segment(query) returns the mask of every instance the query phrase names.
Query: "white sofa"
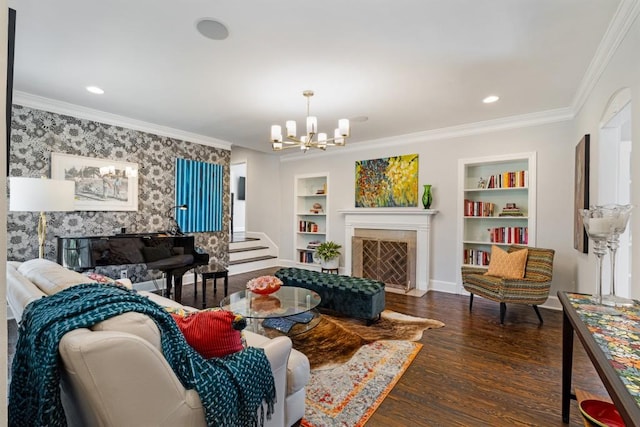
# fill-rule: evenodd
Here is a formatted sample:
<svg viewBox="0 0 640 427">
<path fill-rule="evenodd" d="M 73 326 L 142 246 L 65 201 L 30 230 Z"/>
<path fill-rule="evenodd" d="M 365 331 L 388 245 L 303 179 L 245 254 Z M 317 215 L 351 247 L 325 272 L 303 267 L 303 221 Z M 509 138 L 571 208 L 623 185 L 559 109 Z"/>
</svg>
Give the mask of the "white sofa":
<svg viewBox="0 0 640 427">
<path fill-rule="evenodd" d="M 162 354 L 159 331 L 154 322 L 146 315 L 130 312 L 99 323 L 90 329 L 77 329 L 64 335 L 59 346 L 62 363 L 61 382 L 63 405 L 69 426 L 205 426 L 204 409 L 196 391 L 184 389 Z M 248 345 L 263 348 L 270 362 L 275 379 L 277 399 L 274 416 L 265 425 L 269 427 L 293 425 L 304 416 L 305 405 L 305 388 L 310 376 L 309 361 L 303 354 L 291 348 L 291 340 L 286 337 L 270 339 L 248 331 L 243 331 Z M 18 323 L 26 305 L 36 299 L 45 297 L 73 285 L 90 282 L 86 276 L 67 269 L 51 261 L 38 259 L 21 262 L 7 262 L 7 300 Z M 188 310 L 196 310 L 149 292 L 139 292 L 162 306 L 183 307 Z"/>
</svg>

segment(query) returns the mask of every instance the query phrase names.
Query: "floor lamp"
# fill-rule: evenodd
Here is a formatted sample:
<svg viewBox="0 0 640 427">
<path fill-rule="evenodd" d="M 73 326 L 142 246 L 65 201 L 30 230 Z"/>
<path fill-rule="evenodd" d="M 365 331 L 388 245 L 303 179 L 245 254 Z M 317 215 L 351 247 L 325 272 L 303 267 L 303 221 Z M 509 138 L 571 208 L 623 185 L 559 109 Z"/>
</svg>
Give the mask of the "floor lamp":
<svg viewBox="0 0 640 427">
<path fill-rule="evenodd" d="M 10 202 L 9 211 L 36 212 L 40 212 L 37 229 L 39 245 L 39 257 L 44 259 L 44 249 L 46 237 L 46 218 L 45 211 L 53 212 L 56 211 L 74 211 L 74 205 L 75 182 L 66 180 L 55 180 L 43 178 L 10 177 Z"/>
</svg>

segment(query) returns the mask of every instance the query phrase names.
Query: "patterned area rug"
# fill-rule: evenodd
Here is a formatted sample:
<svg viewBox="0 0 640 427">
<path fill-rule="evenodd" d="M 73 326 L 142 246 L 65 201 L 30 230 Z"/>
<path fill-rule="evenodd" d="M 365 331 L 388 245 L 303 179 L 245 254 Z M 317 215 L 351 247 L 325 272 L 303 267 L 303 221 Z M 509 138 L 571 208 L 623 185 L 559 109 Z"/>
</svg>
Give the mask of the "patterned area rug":
<svg viewBox="0 0 640 427">
<path fill-rule="evenodd" d="M 293 337 L 294 347 L 308 356 L 312 365 L 311 378 L 306 390 L 306 412 L 302 423 L 303 427 L 346 426 L 362 426 L 367 421 L 398 381 L 422 348 L 422 344 L 412 341 L 421 339 L 423 330 L 445 326 L 442 322 L 409 316 L 385 310 L 381 320 L 368 327 L 361 321 L 324 315 L 318 326 L 307 333 Z"/>
<path fill-rule="evenodd" d="M 305 417 L 300 425 L 306 427 L 343 426 L 355 427 L 364 425 L 404 373 L 422 347 L 422 344 L 409 341 L 378 341 L 361 347 L 347 363 L 329 370 L 312 370 L 310 382 L 307 386 Z"/>
</svg>

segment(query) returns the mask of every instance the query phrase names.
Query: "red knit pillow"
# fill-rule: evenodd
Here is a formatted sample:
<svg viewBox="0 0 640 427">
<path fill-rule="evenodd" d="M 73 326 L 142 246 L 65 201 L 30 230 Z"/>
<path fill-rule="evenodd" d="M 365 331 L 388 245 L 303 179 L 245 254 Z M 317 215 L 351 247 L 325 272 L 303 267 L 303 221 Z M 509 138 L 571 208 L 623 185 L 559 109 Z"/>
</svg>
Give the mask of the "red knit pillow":
<svg viewBox="0 0 640 427">
<path fill-rule="evenodd" d="M 215 310 L 206 310 L 188 313 L 184 316 L 175 313 L 171 313 L 181 331 L 184 335 L 188 344 L 201 354 L 205 358 L 222 357 L 244 349 L 240 330 L 243 329 L 246 323 L 243 318 L 237 319 L 235 314 L 229 311 L 217 309 Z"/>
</svg>

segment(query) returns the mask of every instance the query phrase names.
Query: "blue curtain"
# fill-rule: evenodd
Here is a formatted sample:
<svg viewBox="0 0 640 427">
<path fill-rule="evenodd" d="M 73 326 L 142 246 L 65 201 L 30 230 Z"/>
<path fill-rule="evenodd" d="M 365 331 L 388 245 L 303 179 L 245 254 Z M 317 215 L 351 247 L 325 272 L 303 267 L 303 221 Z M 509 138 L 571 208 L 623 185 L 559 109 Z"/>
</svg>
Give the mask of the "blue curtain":
<svg viewBox="0 0 640 427">
<path fill-rule="evenodd" d="M 175 170 L 176 196 L 175 205 L 188 204 L 188 210 L 176 210 L 176 219 L 183 232 L 200 232 L 221 231 L 223 224 L 223 166 L 216 164 L 177 158 Z"/>
</svg>

